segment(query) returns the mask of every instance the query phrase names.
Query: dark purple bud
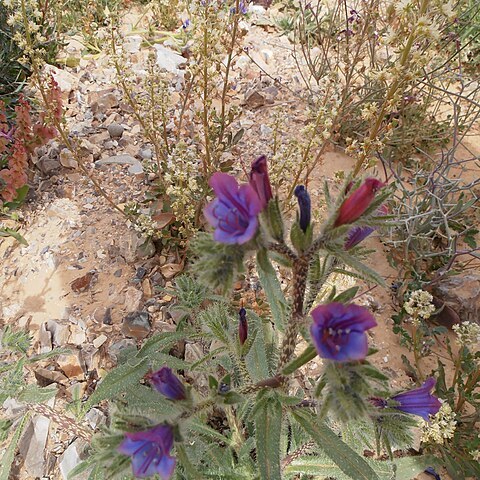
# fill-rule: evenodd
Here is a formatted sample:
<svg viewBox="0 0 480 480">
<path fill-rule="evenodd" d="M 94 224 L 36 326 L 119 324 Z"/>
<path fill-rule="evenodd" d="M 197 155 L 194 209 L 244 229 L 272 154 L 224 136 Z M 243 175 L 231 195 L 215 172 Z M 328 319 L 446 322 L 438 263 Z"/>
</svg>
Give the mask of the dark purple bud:
<svg viewBox="0 0 480 480">
<path fill-rule="evenodd" d="M 265 208 L 269 201 L 273 196 L 270 182 L 268 172 L 266 156 L 262 155 L 255 160 L 251 165 L 250 178 L 250 184 L 254 190 L 255 190 L 262 205 L 262 209 Z"/>
<path fill-rule="evenodd" d="M 246 310 L 242 307 L 239 311 L 239 318 L 238 333 L 240 344 L 243 345 L 247 339 L 248 335 L 248 324 L 246 316 Z"/>
<path fill-rule="evenodd" d="M 262 210 L 262 205 L 256 192 L 250 184 L 238 185 L 237 181 L 234 177 L 224 173 L 218 172 L 212 175 L 209 184 L 213 189 L 217 197 L 205 207 L 204 214 L 208 222 L 215 228 L 214 239 L 220 243 L 233 244 L 244 244 L 254 237 L 258 229 L 258 220 L 257 215 Z"/>
<path fill-rule="evenodd" d="M 149 375 L 148 378 L 153 387 L 159 392 L 167 398 L 171 400 L 186 400 L 186 391 L 184 385 L 172 371 L 170 368 L 165 366 L 159 370 Z"/>
<path fill-rule="evenodd" d="M 303 185 L 299 185 L 294 189 L 294 194 L 297 198 L 299 206 L 300 215 L 299 222 L 301 228 L 305 233 L 311 221 L 311 202 L 310 197 L 307 191 Z"/>
<path fill-rule="evenodd" d="M 310 331 L 315 347 L 320 357 L 340 362 L 345 362 L 355 360 L 363 360 L 368 352 L 368 343 L 366 331 L 378 325 L 373 316 L 367 308 L 353 304 L 346 305 L 338 302 L 333 302 L 328 304 L 318 306 L 311 313 L 313 320 Z"/>
<path fill-rule="evenodd" d="M 144 431 L 129 433 L 125 433 L 125 438 L 118 448 L 118 452 L 131 457 L 133 475 L 137 478 L 143 478 L 152 476 L 158 474 L 162 480 L 169 480 L 173 475 L 175 467 L 176 461 L 174 457 L 170 456 L 170 452 L 173 446 L 173 431 L 171 426 L 167 424 L 160 424 L 148 430 Z"/>
</svg>

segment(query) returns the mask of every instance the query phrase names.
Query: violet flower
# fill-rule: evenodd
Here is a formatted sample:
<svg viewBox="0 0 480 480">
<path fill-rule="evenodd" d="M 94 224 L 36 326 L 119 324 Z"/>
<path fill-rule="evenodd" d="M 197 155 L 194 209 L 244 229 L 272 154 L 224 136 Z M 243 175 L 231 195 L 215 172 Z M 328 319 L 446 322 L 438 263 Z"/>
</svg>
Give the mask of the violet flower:
<svg viewBox="0 0 480 480">
<path fill-rule="evenodd" d="M 347 237 L 344 245 L 344 249 L 348 250 L 356 246 L 371 234 L 375 229 L 375 228 L 367 226 L 356 226 L 351 228 L 347 234 Z M 385 205 L 383 205 L 379 208 L 378 213 L 380 215 L 388 215 L 388 207 Z"/>
<path fill-rule="evenodd" d="M 305 232 L 310 224 L 311 218 L 311 202 L 310 197 L 307 191 L 303 185 L 299 185 L 294 189 L 294 194 L 297 198 L 299 206 L 300 214 L 299 222 L 301 229 Z"/>
<path fill-rule="evenodd" d="M 0 138 L 3 138 L 7 140 L 7 143 L 9 143 L 13 141 L 13 139 L 14 127 L 10 127 L 12 128 L 8 131 L 4 132 L 5 131 L 0 130 Z"/>
<path fill-rule="evenodd" d="M 154 388 L 160 393 L 170 400 L 186 400 L 186 392 L 185 387 L 176 375 L 172 371 L 169 367 L 165 366 L 157 371 L 148 375 L 148 379 Z"/>
<path fill-rule="evenodd" d="M 245 308 L 241 308 L 239 311 L 239 318 L 238 333 L 240 344 L 243 345 L 247 339 L 248 335 L 248 324 L 246 316 L 246 312 Z"/>
<path fill-rule="evenodd" d="M 254 237 L 258 228 L 258 221 L 257 216 L 262 208 L 261 202 L 252 186 L 248 184 L 238 185 L 237 181 L 234 177 L 224 173 L 218 172 L 211 177 L 209 184 L 213 189 L 217 197 L 212 202 L 208 204 L 204 210 L 204 214 L 208 222 L 215 228 L 214 239 L 220 243 L 235 244 L 244 244 Z"/>
<path fill-rule="evenodd" d="M 436 378 L 428 377 L 421 387 L 395 395 L 390 398 L 399 404 L 392 406 L 395 408 L 409 414 L 418 415 L 428 422 L 429 418 L 429 415 L 435 415 L 439 410 L 441 406 L 440 400 L 435 396 L 430 393 L 436 385 Z"/>
<path fill-rule="evenodd" d="M 250 178 L 250 184 L 257 194 L 262 206 L 262 209 L 265 208 L 269 201 L 273 196 L 270 182 L 268 172 L 266 156 L 262 155 L 255 160 L 251 165 Z"/>
<path fill-rule="evenodd" d="M 333 302 L 328 304 L 319 306 L 312 310 L 311 314 L 313 321 L 310 331 L 315 347 L 320 357 L 340 362 L 345 362 L 355 360 L 363 360 L 366 356 L 368 352 L 368 341 L 365 331 L 377 325 L 373 315 L 364 307 L 353 304 L 346 305 L 338 302 Z"/>
<path fill-rule="evenodd" d="M 368 209 L 374 198 L 377 191 L 382 188 L 385 184 L 379 180 L 372 178 L 367 178 L 362 185 L 347 197 L 342 204 L 339 211 L 333 227 L 338 227 L 347 224 L 352 223 L 362 216 L 364 212 Z"/>
<path fill-rule="evenodd" d="M 148 430 L 131 433 L 125 433 L 125 438 L 118 448 L 119 452 L 125 455 L 131 456 L 132 470 L 135 477 L 142 478 L 159 474 L 162 480 L 168 480 L 172 477 L 176 462 L 175 458 L 169 455 L 170 451 L 173 446 L 173 434 L 172 427 L 167 424 L 160 424 Z"/>
</svg>

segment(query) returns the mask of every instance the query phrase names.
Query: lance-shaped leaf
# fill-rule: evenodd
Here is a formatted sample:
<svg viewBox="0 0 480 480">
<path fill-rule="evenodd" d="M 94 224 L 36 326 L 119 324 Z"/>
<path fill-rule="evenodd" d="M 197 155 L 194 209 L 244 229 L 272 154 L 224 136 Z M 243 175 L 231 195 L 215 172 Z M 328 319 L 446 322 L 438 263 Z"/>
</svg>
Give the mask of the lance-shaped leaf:
<svg viewBox="0 0 480 480">
<path fill-rule="evenodd" d="M 260 249 L 257 254 L 257 262 L 259 278 L 262 285 L 265 291 L 271 311 L 273 320 L 277 329 L 283 331 L 286 320 L 286 316 L 288 311 L 288 305 L 273 267 L 268 257 L 268 252 L 264 249 Z"/>
<path fill-rule="evenodd" d="M 256 449 L 258 466 L 261 480 L 281 480 L 280 453 L 282 418 L 282 406 L 273 394 L 266 402 L 262 402 L 262 406 L 256 411 L 255 420 L 256 442 Z"/>
<path fill-rule="evenodd" d="M 347 475 L 356 480 L 379 480 L 378 476 L 372 468 L 366 461 L 344 442 L 325 424 L 319 421 L 317 417 L 307 412 L 297 411 L 292 412 L 294 418 L 299 424 L 312 438 L 325 453 L 329 457 L 333 460 L 338 467 Z"/>
</svg>

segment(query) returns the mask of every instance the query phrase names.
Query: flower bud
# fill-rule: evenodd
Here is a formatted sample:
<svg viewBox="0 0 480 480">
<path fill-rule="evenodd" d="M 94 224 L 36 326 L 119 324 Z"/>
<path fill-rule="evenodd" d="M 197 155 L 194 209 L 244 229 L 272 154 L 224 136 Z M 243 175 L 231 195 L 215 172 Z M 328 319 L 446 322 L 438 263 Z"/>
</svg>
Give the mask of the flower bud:
<svg viewBox="0 0 480 480">
<path fill-rule="evenodd" d="M 311 202 L 310 197 L 307 191 L 303 185 L 300 185 L 295 188 L 294 193 L 297 198 L 299 206 L 300 214 L 299 220 L 299 224 L 304 233 L 305 233 L 307 229 L 310 224 L 311 218 Z"/>
<path fill-rule="evenodd" d="M 377 191 L 382 188 L 385 184 L 379 180 L 372 178 L 367 178 L 363 184 L 346 198 L 339 209 L 338 215 L 333 226 L 338 227 L 347 224 L 352 223 L 362 216 L 364 212 L 368 209 L 374 198 Z"/>
<path fill-rule="evenodd" d="M 159 370 L 149 375 L 148 378 L 153 387 L 160 393 L 170 400 L 186 400 L 186 391 L 184 385 L 172 371 L 170 368 L 165 366 Z"/>
<path fill-rule="evenodd" d="M 238 333 L 240 344 L 243 345 L 247 339 L 248 335 L 248 323 L 246 317 L 246 312 L 245 308 L 242 307 L 239 311 L 239 318 Z"/>
<path fill-rule="evenodd" d="M 262 206 L 262 209 L 265 208 L 269 201 L 273 196 L 270 182 L 268 172 L 266 156 L 262 155 L 254 161 L 251 165 L 250 180 L 250 184 L 257 194 Z"/>
</svg>

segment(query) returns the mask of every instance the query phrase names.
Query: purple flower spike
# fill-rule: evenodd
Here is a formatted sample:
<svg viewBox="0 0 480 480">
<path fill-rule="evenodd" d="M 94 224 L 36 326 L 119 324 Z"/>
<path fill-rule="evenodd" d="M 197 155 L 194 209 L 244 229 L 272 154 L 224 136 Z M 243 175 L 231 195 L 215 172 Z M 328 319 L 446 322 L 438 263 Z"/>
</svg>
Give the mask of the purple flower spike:
<svg viewBox="0 0 480 480">
<path fill-rule="evenodd" d="M 184 385 L 172 371 L 170 368 L 165 366 L 148 376 L 148 379 L 155 389 L 167 398 L 171 400 L 186 400 L 186 391 Z"/>
<path fill-rule="evenodd" d="M 430 393 L 436 385 L 436 378 L 430 377 L 419 388 L 415 389 L 395 395 L 391 399 L 399 403 L 393 407 L 395 408 L 409 414 L 417 415 L 421 417 L 426 421 L 429 421 L 429 416 L 434 415 L 438 412 L 441 406 L 440 400 L 435 396 Z"/>
<path fill-rule="evenodd" d="M 204 209 L 204 214 L 209 223 L 215 228 L 214 239 L 220 243 L 233 244 L 244 244 L 254 237 L 258 228 L 258 221 L 257 216 L 263 207 L 257 194 L 251 185 L 247 184 L 239 186 L 236 179 L 228 174 L 217 172 L 210 178 L 210 185 L 213 189 L 217 197 Z"/>
<path fill-rule="evenodd" d="M 307 191 L 303 185 L 299 185 L 294 189 L 294 194 L 297 198 L 299 206 L 300 214 L 299 222 L 301 229 L 305 232 L 310 224 L 311 218 L 311 202 L 310 197 Z"/>
<path fill-rule="evenodd" d="M 268 172 L 266 156 L 262 155 L 254 161 L 251 165 L 250 180 L 250 184 L 257 194 L 262 206 L 262 209 L 265 208 L 269 201 L 273 196 L 270 182 Z"/>
<path fill-rule="evenodd" d="M 168 480 L 172 477 L 176 462 L 175 458 L 169 455 L 170 451 L 173 446 L 173 432 L 171 426 L 164 424 L 160 424 L 148 430 L 125 434 L 125 438 L 118 448 L 118 452 L 132 457 L 132 470 L 135 477 L 142 478 L 151 476 L 158 473 L 163 480 Z"/>
<path fill-rule="evenodd" d="M 247 339 L 248 335 L 248 324 L 246 316 L 246 312 L 245 308 L 241 308 L 239 311 L 239 321 L 238 332 L 240 344 L 243 345 Z"/>
<path fill-rule="evenodd" d="M 313 321 L 310 331 L 316 349 L 320 357 L 340 362 L 345 362 L 355 360 L 363 360 L 366 356 L 368 352 L 368 342 L 365 331 L 376 326 L 377 324 L 372 314 L 364 307 L 352 304 L 346 305 L 338 302 L 334 302 L 329 304 L 317 306 L 311 313 Z"/>
</svg>

